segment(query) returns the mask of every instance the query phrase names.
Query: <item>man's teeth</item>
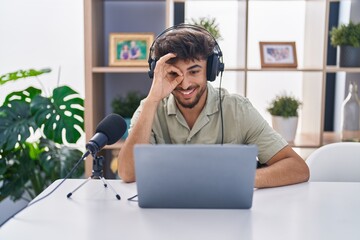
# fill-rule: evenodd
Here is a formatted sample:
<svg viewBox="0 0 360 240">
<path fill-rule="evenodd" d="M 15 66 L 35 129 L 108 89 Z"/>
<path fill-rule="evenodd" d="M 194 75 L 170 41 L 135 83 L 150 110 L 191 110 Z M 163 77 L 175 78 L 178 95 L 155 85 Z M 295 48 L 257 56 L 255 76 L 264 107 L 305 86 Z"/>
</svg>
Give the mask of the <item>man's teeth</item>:
<svg viewBox="0 0 360 240">
<path fill-rule="evenodd" d="M 185 91 L 181 91 L 184 95 L 188 95 L 192 93 L 194 90 L 195 89 L 190 89 L 192 90 Z"/>
</svg>

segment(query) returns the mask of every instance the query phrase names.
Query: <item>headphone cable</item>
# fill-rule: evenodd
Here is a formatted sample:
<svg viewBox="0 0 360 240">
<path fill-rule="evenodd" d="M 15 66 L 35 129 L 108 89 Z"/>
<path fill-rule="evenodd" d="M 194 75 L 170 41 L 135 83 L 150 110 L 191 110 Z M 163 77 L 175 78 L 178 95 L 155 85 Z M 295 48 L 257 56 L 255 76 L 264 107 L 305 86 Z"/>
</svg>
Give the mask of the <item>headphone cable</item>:
<svg viewBox="0 0 360 240">
<path fill-rule="evenodd" d="M 221 126 L 221 145 L 223 145 L 224 141 L 224 122 L 223 118 L 222 101 L 221 89 L 222 81 L 223 71 L 221 71 L 219 86 L 219 106 L 220 110 Z"/>
</svg>

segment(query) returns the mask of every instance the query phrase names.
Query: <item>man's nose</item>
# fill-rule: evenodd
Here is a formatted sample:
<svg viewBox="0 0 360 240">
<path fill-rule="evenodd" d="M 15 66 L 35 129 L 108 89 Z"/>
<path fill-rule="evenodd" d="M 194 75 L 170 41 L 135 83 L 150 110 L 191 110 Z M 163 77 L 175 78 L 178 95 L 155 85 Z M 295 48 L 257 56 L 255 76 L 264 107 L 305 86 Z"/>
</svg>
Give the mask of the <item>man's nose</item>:
<svg viewBox="0 0 360 240">
<path fill-rule="evenodd" d="M 189 77 L 186 76 L 186 73 L 183 77 L 183 80 L 179 85 L 182 89 L 186 89 L 191 86 L 191 82 Z"/>
</svg>

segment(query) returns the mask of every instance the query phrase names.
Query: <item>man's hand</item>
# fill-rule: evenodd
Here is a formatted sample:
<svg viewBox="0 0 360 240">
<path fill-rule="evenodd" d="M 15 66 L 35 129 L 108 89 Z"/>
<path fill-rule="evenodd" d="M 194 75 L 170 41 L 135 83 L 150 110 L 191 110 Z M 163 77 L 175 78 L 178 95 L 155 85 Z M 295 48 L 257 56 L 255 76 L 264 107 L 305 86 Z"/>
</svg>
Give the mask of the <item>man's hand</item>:
<svg viewBox="0 0 360 240">
<path fill-rule="evenodd" d="M 183 81 L 183 73 L 179 69 L 172 65 L 166 62 L 170 59 L 176 57 L 176 55 L 172 53 L 168 53 L 160 58 L 156 63 L 156 66 L 154 70 L 154 76 L 151 88 L 149 93 L 147 99 L 154 102 L 158 102 L 170 94 L 176 87 L 178 85 Z"/>
</svg>

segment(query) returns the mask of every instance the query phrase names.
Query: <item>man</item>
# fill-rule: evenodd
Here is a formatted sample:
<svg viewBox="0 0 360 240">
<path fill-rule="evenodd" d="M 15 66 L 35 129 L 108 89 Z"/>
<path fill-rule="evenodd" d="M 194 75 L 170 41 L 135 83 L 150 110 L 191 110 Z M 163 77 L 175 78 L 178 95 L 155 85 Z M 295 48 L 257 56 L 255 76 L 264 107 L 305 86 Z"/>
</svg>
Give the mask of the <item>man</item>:
<svg viewBox="0 0 360 240">
<path fill-rule="evenodd" d="M 309 177 L 309 170 L 303 159 L 297 154 L 293 150 L 280 135 L 275 132 L 253 107 L 247 99 L 238 95 L 231 95 L 225 90 L 221 90 L 221 103 L 219 99 L 220 93 L 207 82 L 207 61 L 209 56 L 213 54 L 217 43 L 211 35 L 204 30 L 184 26 L 165 31 L 154 42 L 152 54 L 156 62 L 154 69 L 152 85 L 147 97 L 143 101 L 133 117 L 129 136 L 123 145 L 119 154 L 118 163 L 118 172 L 124 182 L 135 182 L 134 158 L 133 150 L 134 144 L 193 144 L 197 143 L 210 144 L 257 144 L 259 151 L 259 162 L 267 166 L 256 170 L 255 187 L 260 188 L 287 185 L 307 181 Z"/>
</svg>

